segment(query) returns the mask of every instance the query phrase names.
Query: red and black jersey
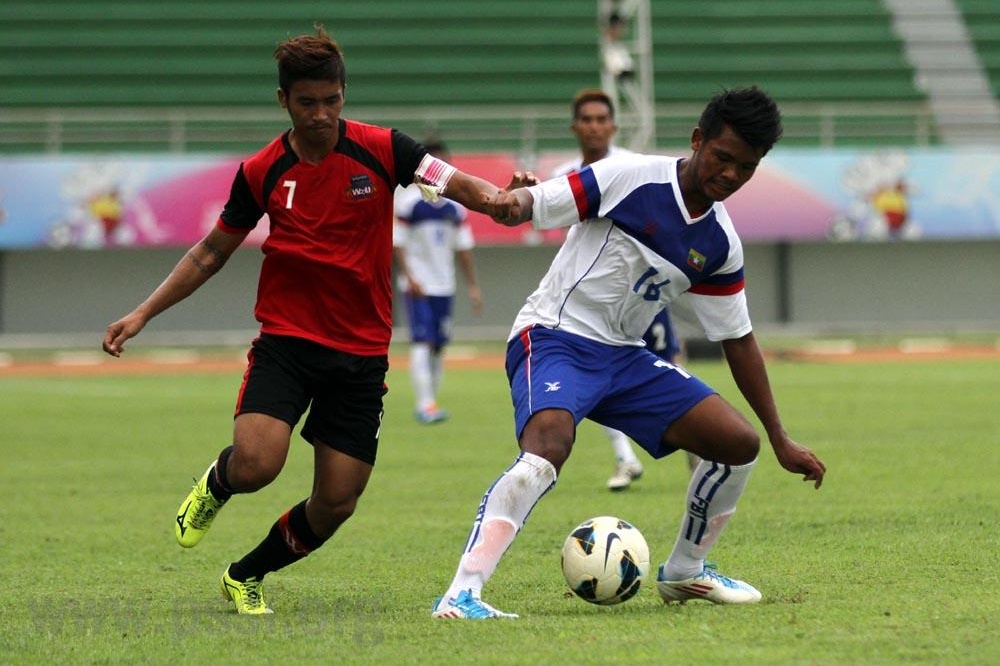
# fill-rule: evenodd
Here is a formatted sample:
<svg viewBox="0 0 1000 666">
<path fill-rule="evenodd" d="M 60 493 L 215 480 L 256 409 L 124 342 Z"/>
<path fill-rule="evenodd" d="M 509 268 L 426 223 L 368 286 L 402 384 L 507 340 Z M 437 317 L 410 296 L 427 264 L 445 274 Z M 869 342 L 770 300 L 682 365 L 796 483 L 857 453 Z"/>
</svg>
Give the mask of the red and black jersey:
<svg viewBox="0 0 1000 666">
<path fill-rule="evenodd" d="M 262 247 L 265 257 L 260 276 L 255 314 L 263 333 L 308 339 L 328 347 L 363 356 L 386 355 L 392 331 L 392 290 L 391 283 L 393 196 L 396 185 L 408 185 L 426 151 L 410 137 L 398 131 L 341 119 L 337 146 L 318 166 L 301 162 L 291 147 L 288 131 L 241 164 L 217 227 L 231 233 L 247 233 L 267 213 L 271 229 Z"/>
</svg>

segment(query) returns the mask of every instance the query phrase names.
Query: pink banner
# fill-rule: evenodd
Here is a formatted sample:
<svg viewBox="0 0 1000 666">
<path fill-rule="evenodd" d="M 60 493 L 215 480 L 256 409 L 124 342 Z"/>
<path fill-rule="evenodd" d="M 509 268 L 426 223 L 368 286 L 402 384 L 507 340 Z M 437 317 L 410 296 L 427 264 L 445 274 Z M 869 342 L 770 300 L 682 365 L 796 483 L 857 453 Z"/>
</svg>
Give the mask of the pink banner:
<svg viewBox="0 0 1000 666">
<path fill-rule="evenodd" d="M 921 238 L 975 238 L 1000 236 L 1000 158 L 990 151 L 933 149 L 890 151 L 777 150 L 767 156 L 752 180 L 726 202 L 741 238 L 746 242 L 786 240 L 907 240 Z M 0 248 L 62 247 L 191 246 L 214 225 L 228 197 L 241 158 L 206 156 L 42 156 L 0 158 Z M 538 232 L 527 225 L 507 228 L 478 213 L 470 213 L 470 222 L 479 245 L 526 245 L 560 243 L 565 230 Z M 458 168 L 505 187 L 519 165 L 511 153 L 463 153 L 453 157 Z M 541 154 L 535 166 L 540 177 L 546 177 L 554 166 L 574 156 L 571 152 Z M 249 239 L 251 243 L 262 243 L 269 226 L 264 219 Z"/>
</svg>

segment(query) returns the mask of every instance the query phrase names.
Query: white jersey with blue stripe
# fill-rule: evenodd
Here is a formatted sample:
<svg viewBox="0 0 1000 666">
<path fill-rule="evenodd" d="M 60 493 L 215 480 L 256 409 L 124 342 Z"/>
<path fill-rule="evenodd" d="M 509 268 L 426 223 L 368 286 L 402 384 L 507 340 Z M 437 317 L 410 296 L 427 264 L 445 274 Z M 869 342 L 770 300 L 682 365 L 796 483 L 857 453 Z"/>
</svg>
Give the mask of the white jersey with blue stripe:
<svg viewBox="0 0 1000 666">
<path fill-rule="evenodd" d="M 643 346 L 642 337 L 659 311 L 682 293 L 690 292 L 692 305 L 710 340 L 736 339 L 752 331 L 745 295 L 742 246 L 723 204 L 717 201 L 704 215 L 692 219 L 684 205 L 678 180 L 679 158 L 633 154 L 608 157 L 581 169 L 529 188 L 534 198 L 532 217 L 536 230 L 571 227 L 565 241 L 539 285 L 517 316 L 510 337 L 533 324 L 557 329 L 615 346 Z"/>
<path fill-rule="evenodd" d="M 406 188 L 397 190 L 395 198 L 395 221 L 393 235 L 393 245 L 404 250 L 408 269 L 428 296 L 453 296 L 456 290 L 455 251 L 468 250 L 474 248 L 474 237 L 466 221 L 467 211 L 462 205 L 445 198 L 432 202 L 425 201 L 418 186 L 412 184 Z M 405 277 L 400 275 L 400 289 L 406 290 Z"/>
</svg>

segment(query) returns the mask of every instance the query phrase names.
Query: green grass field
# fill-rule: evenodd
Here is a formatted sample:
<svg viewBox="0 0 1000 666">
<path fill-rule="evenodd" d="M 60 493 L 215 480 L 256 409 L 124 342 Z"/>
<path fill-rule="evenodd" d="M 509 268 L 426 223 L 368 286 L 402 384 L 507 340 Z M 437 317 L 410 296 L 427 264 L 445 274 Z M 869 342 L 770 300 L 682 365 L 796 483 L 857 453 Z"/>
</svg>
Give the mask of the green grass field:
<svg viewBox="0 0 1000 666">
<path fill-rule="evenodd" d="M 618 514 L 644 531 L 655 564 L 667 557 L 681 517 L 686 471 L 680 455 L 647 465 L 647 475 L 625 494 L 611 494 L 602 487 L 612 467 L 610 446 L 594 424 L 581 425 L 575 452 L 555 488 L 537 507 L 483 595 L 496 606 L 522 614 L 520 620 L 480 622 L 433 621 L 428 609 L 450 580 L 481 494 L 515 454 L 509 400 L 503 370 L 451 369 L 441 400 L 454 416 L 445 424 L 421 427 L 412 420 L 408 376 L 393 369 L 377 470 L 355 517 L 320 552 L 268 578 L 267 593 L 276 615 L 263 618 L 236 617 L 216 589 L 223 568 L 258 543 L 278 515 L 306 495 L 311 479 L 310 449 L 296 438 L 282 477 L 259 493 L 234 499 L 196 550 L 178 548 L 172 535 L 173 514 L 192 482 L 228 440 L 239 372 L 185 376 L 0 376 L 0 489 L 0 590 L 0 664 L 305 664 L 741 664 L 1000 664 L 1000 531 L 995 520 L 1000 510 L 1000 362 L 951 360 L 851 364 L 774 362 L 770 372 L 789 432 L 819 453 L 830 469 L 821 491 L 782 471 L 766 449 L 736 515 L 711 556 L 722 571 L 754 583 L 765 595 L 759 606 L 661 605 L 652 584 L 618 608 L 593 607 L 569 595 L 559 571 L 559 550 L 569 529 L 591 515 Z M 688 366 L 744 409 L 722 364 L 699 362 Z"/>
</svg>

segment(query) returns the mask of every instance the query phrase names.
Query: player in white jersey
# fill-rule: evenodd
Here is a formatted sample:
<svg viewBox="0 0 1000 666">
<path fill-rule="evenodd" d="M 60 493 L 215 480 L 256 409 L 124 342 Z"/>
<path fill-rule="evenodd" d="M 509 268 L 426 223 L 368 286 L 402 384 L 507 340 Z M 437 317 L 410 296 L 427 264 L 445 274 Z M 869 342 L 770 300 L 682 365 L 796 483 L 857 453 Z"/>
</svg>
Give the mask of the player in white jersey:
<svg viewBox="0 0 1000 666">
<path fill-rule="evenodd" d="M 681 449 L 701 457 L 688 488 L 683 519 L 672 553 L 658 568 L 657 590 L 665 602 L 705 599 L 715 603 L 755 603 L 762 595 L 754 587 L 705 566 L 705 559 L 733 513 L 759 453 L 759 435 L 742 414 L 699 379 L 648 351 L 640 340 L 656 313 L 676 296 L 688 291 L 709 339 L 721 341 L 735 384 L 762 423 L 779 464 L 819 487 L 827 468 L 810 450 L 791 439 L 784 429 L 768 381 L 764 359 L 753 334 L 745 300 L 742 248 L 722 201 L 744 185 L 781 134 L 780 113 L 771 97 L 756 87 L 721 92 L 710 100 L 691 136 L 691 156 L 684 159 L 637 155 L 604 159 L 567 176 L 496 195 L 491 202 L 494 220 L 512 226 L 531 219 L 538 229 L 576 225 L 517 318 L 509 338 L 507 362 L 520 454 L 485 493 L 451 586 L 432 608 L 432 616 L 475 619 L 512 617 L 481 601 L 481 591 L 539 499 L 551 488 L 573 445 L 577 423 L 585 417 L 625 432 L 656 459 Z"/>
<path fill-rule="evenodd" d="M 607 157 L 634 154 L 629 150 L 612 145 L 612 141 L 617 131 L 614 103 L 605 91 L 590 88 L 579 91 L 574 97 L 572 105 L 573 117 L 570 128 L 577 141 L 580 151 L 580 156 L 559 165 L 550 173 L 550 178 L 565 175 Z M 627 436 L 619 430 L 606 426 L 601 427 L 609 439 L 615 458 L 615 471 L 605 484 L 612 491 L 623 491 L 643 475 L 644 469 Z M 675 334 L 668 308 L 665 307 L 657 316 L 644 337 L 649 349 L 669 362 L 673 362 L 680 351 L 680 345 Z M 692 472 L 698 461 L 694 454 L 688 454 L 689 467 Z"/>
<path fill-rule="evenodd" d="M 429 201 L 424 198 L 418 185 L 414 184 L 396 192 L 393 237 L 394 254 L 399 274 L 399 288 L 403 291 L 411 335 L 410 354 L 410 374 L 416 400 L 415 417 L 422 423 L 436 423 L 447 419 L 447 413 L 437 406 L 437 395 L 443 375 L 444 349 L 450 339 L 453 306 L 456 289 L 456 261 L 461 269 L 474 313 L 478 314 L 482 306 L 481 290 L 478 284 L 473 257 L 474 239 L 470 228 L 466 221 L 467 211 L 462 205 L 445 198 Z M 443 142 L 426 142 L 425 147 L 431 155 L 447 162 L 450 156 Z"/>
</svg>

